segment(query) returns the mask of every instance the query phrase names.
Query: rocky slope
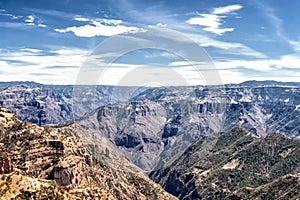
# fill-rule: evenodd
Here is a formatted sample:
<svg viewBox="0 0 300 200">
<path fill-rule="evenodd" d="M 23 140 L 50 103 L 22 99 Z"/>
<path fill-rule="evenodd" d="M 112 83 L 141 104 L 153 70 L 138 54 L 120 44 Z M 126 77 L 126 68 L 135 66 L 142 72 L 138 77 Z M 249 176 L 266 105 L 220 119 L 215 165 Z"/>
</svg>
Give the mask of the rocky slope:
<svg viewBox="0 0 300 200">
<path fill-rule="evenodd" d="M 116 104 L 102 106 L 91 113 L 78 120 L 77 124 L 83 128 L 98 134 L 111 140 L 126 157 L 135 164 L 146 171 L 150 171 L 165 166 L 173 161 L 180 156 L 189 145 L 196 139 L 205 135 L 222 131 L 227 131 L 237 126 L 241 126 L 255 135 L 262 136 L 272 132 L 279 132 L 294 137 L 300 137 L 300 87 L 292 86 L 267 85 L 261 86 L 253 86 L 245 83 L 245 85 L 229 85 L 225 87 L 185 87 L 157 88 L 149 89 L 132 98 L 130 102 L 124 102 Z M 209 147 L 212 147 L 214 140 Z"/>
<path fill-rule="evenodd" d="M 150 175 L 153 179 L 160 183 L 166 190 L 182 199 L 296 199 L 300 197 L 300 140 L 289 138 L 278 133 L 273 133 L 264 137 L 258 138 L 244 129 L 240 128 L 236 128 L 228 132 L 224 132 L 220 134 L 214 147 L 206 154 L 201 153 L 204 138 L 196 140 L 184 153 L 181 157 L 168 166 L 153 172 Z"/>
<path fill-rule="evenodd" d="M 0 190 L 1 198 L 10 199 L 97 199 L 177 199 L 163 190 L 159 185 L 153 182 L 144 174 L 138 171 L 138 169 L 127 161 L 123 159 L 121 163 L 116 164 L 118 161 L 110 157 L 109 152 L 102 152 L 101 147 L 93 146 L 94 151 L 101 152 L 101 154 L 93 154 L 88 147 L 88 141 L 82 141 L 78 136 L 74 124 L 68 125 L 58 128 L 52 128 L 48 126 L 43 127 L 39 127 L 31 123 L 19 121 L 13 112 L 0 107 L 0 142 L 1 146 L 0 163 L 1 172 L 0 179 Z M 115 168 L 109 167 L 106 163 L 110 161 L 114 162 Z M 126 170 L 118 166 L 127 165 Z"/>
</svg>

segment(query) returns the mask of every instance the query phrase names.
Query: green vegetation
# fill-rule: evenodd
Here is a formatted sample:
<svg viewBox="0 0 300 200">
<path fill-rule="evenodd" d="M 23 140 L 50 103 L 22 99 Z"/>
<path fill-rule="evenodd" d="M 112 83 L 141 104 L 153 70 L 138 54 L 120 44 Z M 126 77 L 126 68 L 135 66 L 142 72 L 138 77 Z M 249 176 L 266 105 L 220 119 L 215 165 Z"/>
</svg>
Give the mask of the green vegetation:
<svg viewBox="0 0 300 200">
<path fill-rule="evenodd" d="M 186 153 L 172 164 L 169 168 L 163 169 L 158 172 L 152 174 L 152 177 L 164 186 L 168 192 L 178 195 L 182 199 L 280 199 L 297 199 L 299 197 L 300 177 L 299 173 L 300 153 L 300 139 L 293 139 L 277 133 L 270 134 L 265 137 L 257 138 L 240 128 L 236 128 L 228 132 L 221 133 L 213 149 L 203 158 L 197 159 L 198 145 L 201 145 L 201 141 L 196 142 L 189 147 L 190 151 Z M 187 163 L 193 164 L 186 166 Z M 270 198 L 272 196 L 279 198 Z"/>
</svg>

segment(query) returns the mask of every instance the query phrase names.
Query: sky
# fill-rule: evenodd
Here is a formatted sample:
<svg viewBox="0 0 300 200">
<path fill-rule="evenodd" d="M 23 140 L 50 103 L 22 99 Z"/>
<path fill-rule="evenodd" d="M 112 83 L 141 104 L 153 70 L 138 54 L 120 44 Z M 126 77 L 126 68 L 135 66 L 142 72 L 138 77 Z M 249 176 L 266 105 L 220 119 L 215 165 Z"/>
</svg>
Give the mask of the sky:
<svg viewBox="0 0 300 200">
<path fill-rule="evenodd" d="M 300 2 L 289 0 L 284 1 L 268 0 L 156 0 L 149 1 L 143 0 L 72 0 L 51 1 L 23 0 L 14 1 L 8 0 L 0 0 L 0 81 L 33 81 L 46 84 L 66 84 L 141 85 L 188 84 L 193 85 L 208 84 L 217 79 L 222 83 L 238 83 L 249 80 L 261 80 L 292 81 L 299 82 L 300 74 L 300 11 Z"/>
</svg>

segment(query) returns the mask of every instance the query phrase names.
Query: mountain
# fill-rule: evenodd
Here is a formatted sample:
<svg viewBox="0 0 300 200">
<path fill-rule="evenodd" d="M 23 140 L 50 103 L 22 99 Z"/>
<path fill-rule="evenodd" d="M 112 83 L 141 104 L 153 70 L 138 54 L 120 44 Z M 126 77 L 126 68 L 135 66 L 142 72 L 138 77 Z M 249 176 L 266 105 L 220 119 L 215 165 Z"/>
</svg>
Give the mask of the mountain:
<svg viewBox="0 0 300 200">
<path fill-rule="evenodd" d="M 16 112 L 19 119 L 28 121 L 38 125 L 55 124 L 68 120 L 72 120 L 80 117 L 84 114 L 89 112 L 103 105 L 111 104 L 124 98 L 124 92 L 121 95 L 117 94 L 121 91 L 132 91 L 129 95 L 135 96 L 147 89 L 147 87 L 138 87 L 140 88 L 122 86 L 118 87 L 110 86 L 82 85 L 45 85 L 33 82 L 0 82 L 0 106 L 10 109 Z"/>
<path fill-rule="evenodd" d="M 269 80 L 270 81 L 259 81 L 254 80 L 250 81 L 246 81 L 240 84 L 240 85 L 244 86 L 253 87 L 258 87 L 275 86 L 290 86 L 288 87 L 293 86 L 300 87 L 300 83 L 298 82 L 281 82 Z"/>
<path fill-rule="evenodd" d="M 248 132 L 242 128 L 235 128 L 228 132 L 223 132 L 219 135 L 216 143 L 207 155 L 201 152 L 203 144 L 204 138 L 198 139 L 175 161 L 170 165 L 153 172 L 149 176 L 159 183 L 169 192 L 182 199 L 298 199 L 300 196 L 300 139 L 293 139 L 278 133 L 272 133 L 259 138 Z"/>
<path fill-rule="evenodd" d="M 194 140 L 209 134 L 224 131 L 228 131 L 239 125 L 259 137 L 274 132 L 279 132 L 292 137 L 300 137 L 300 90 L 297 83 L 284 83 L 271 81 L 259 82 L 251 81 L 240 84 L 231 84 L 223 86 L 160 87 L 156 88 L 144 88 L 134 93 L 129 98 L 121 93 L 127 94 L 129 90 L 134 91 L 135 88 L 129 87 L 93 86 L 78 86 L 74 88 L 70 86 L 55 86 L 23 83 L 23 85 L 15 84 L 3 88 L 0 92 L 0 104 L 16 111 L 19 118 L 38 124 L 47 124 L 56 123 L 76 118 L 76 128 L 84 130 L 78 132 L 81 139 L 88 140 L 96 145 L 102 143 L 103 138 L 107 138 L 109 145 L 108 149 L 124 156 L 136 165 L 147 172 L 158 169 L 169 164 L 179 157 Z"/>
<path fill-rule="evenodd" d="M 245 199 L 268 198 L 271 194 L 279 198 L 297 197 L 298 193 L 292 189 L 299 187 L 299 143 L 300 131 L 300 89 L 298 83 L 285 83 L 269 81 L 261 82 L 250 81 L 240 84 L 211 86 L 168 87 L 146 88 L 99 86 L 66 86 L 44 85 L 33 83 L 5 83 L 0 89 L 0 104 L 15 111 L 18 118 L 30 122 L 20 122 L 14 117 L 17 125 L 10 132 L 16 133 L 20 130 L 27 130 L 31 127 L 37 127 L 33 135 L 23 135 L 20 140 L 19 133 L 12 137 L 1 137 L 0 143 L 4 144 L 4 156 L 0 163 L 13 163 L 8 165 L 25 172 L 24 176 L 33 176 L 41 185 L 45 185 L 45 178 L 54 181 L 49 188 L 61 196 L 62 192 L 57 186 L 63 186 L 63 191 L 69 195 L 74 195 L 80 198 L 83 190 L 94 197 L 101 191 L 106 195 L 116 199 L 131 197 L 144 199 L 151 198 L 166 194 L 168 198 L 172 198 L 146 176 L 145 172 L 168 191 L 181 199 Z M 8 168 L 1 171 L 5 172 L 19 173 Z M 45 125 L 39 128 L 31 123 Z M 150 184 L 150 187 L 138 187 Z M 39 158 L 46 158 L 42 163 Z M 278 189 L 284 185 L 285 190 Z M 5 124 L 13 123 L 5 120 Z M 7 134 L 7 127 L 3 129 Z M 98 188 L 95 193 L 94 186 Z M 22 140 L 31 141 L 26 143 Z M 37 151 L 40 155 L 36 156 Z"/>
<path fill-rule="evenodd" d="M 29 122 L 22 122 L 16 118 L 15 113 L 4 108 L 0 108 L 0 145 L 1 149 L 0 156 L 0 190 L 1 198 L 10 199 L 114 199 L 177 199 L 163 190 L 160 186 L 152 181 L 136 167 L 124 159 L 119 161 L 111 157 L 108 150 L 102 152 L 101 147 L 93 146 L 94 151 L 98 151 L 102 154 L 95 154 L 90 151 L 88 142 L 80 139 L 73 124 L 53 128 L 49 126 L 40 127 Z M 105 163 L 112 162 L 115 167 L 110 167 Z"/>
<path fill-rule="evenodd" d="M 159 168 L 165 166 L 173 161 L 184 152 L 184 151 L 194 140 L 203 136 L 224 131 L 228 131 L 237 126 L 240 126 L 257 136 L 263 136 L 273 132 L 279 132 L 292 137 L 300 137 L 300 88 L 293 86 L 275 86 L 251 87 L 237 85 L 223 87 L 215 86 L 210 88 L 201 86 L 189 87 L 155 88 L 149 89 L 137 95 L 128 102 L 123 102 L 102 106 L 77 121 L 78 126 L 107 138 L 112 141 L 125 156 L 136 165 L 148 172 Z"/>
<path fill-rule="evenodd" d="M 13 110 L 16 112 L 19 119 L 28 121 L 38 125 L 53 124 L 59 123 L 67 120 L 71 120 L 78 117 L 77 113 L 82 112 L 87 112 L 109 102 L 113 87 L 109 86 L 80 86 L 76 87 L 69 85 L 44 85 L 32 82 L 12 82 L 10 83 L 0 82 L 0 106 Z M 84 106 L 82 101 L 74 107 L 75 103 L 74 96 L 78 97 L 78 93 L 83 96 L 98 106 L 94 107 L 90 107 Z"/>
</svg>

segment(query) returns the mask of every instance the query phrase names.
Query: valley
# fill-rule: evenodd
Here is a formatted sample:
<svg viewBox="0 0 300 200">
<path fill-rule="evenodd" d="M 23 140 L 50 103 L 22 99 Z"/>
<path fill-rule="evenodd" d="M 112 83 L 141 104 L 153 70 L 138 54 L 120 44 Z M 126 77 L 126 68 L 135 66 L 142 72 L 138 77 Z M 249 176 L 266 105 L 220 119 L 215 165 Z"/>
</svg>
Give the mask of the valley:
<svg viewBox="0 0 300 200">
<path fill-rule="evenodd" d="M 147 199 L 242 199 L 269 198 L 268 195 L 276 196 L 280 199 L 299 196 L 299 183 L 300 157 L 299 153 L 300 121 L 300 94 L 299 83 L 265 82 L 253 82 L 220 86 L 204 86 L 144 88 L 138 91 L 128 100 L 116 99 L 114 92 L 116 88 L 108 86 L 66 86 L 44 85 L 30 82 L 0 83 L 0 104 L 3 108 L 1 112 L 1 133 L 2 157 L 9 162 L 13 169 L 4 170 L 3 180 L 7 180 L 8 175 L 13 179 L 12 183 L 3 182 L 2 193 L 6 195 L 25 195 L 23 191 L 10 191 L 10 184 L 24 184 L 35 191 L 27 194 L 37 198 L 45 197 L 47 191 L 64 198 L 100 198 L 123 199 L 130 198 Z M 34 187 L 32 181 L 38 182 L 44 189 Z M 281 191 L 281 186 L 284 185 L 285 191 Z M 87 98 L 77 98 L 83 95 Z"/>
</svg>

